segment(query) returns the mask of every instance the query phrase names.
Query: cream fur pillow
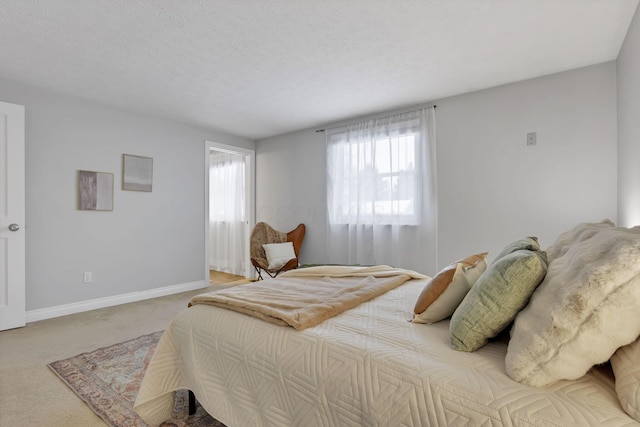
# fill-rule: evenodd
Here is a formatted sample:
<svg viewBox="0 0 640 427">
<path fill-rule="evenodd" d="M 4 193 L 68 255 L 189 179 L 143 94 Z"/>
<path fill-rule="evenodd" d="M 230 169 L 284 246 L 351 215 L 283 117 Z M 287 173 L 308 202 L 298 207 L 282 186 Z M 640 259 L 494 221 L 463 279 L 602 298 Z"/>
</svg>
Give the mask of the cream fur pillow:
<svg viewBox="0 0 640 427">
<path fill-rule="evenodd" d="M 449 265 L 439 272 L 434 278 L 429 281 L 421 293 L 415 305 L 413 323 L 434 323 L 450 317 L 482 273 L 487 269 L 486 257 L 488 253 L 484 252 L 463 259 Z"/>
<path fill-rule="evenodd" d="M 613 227 L 611 223 L 581 224 L 560 236 L 549 250 L 555 257 L 550 261 L 546 277 L 531 297 L 529 304 L 516 316 L 506 357 L 506 372 L 512 379 L 531 386 L 544 386 L 562 379 L 576 379 L 585 374 L 593 365 L 606 362 L 618 348 L 635 340 L 640 334 L 640 317 L 637 312 L 640 305 L 640 227 L 628 228 Z"/>
<path fill-rule="evenodd" d="M 615 377 L 615 388 L 622 407 L 629 415 L 640 422 L 640 338 L 629 345 L 619 348 L 611 358 L 611 364 Z"/>
<path fill-rule="evenodd" d="M 263 244 L 263 246 L 268 263 L 268 270 L 277 270 L 283 267 L 288 262 L 296 257 L 292 241 L 291 242 L 278 243 Z"/>
<path fill-rule="evenodd" d="M 598 223 L 583 223 L 576 226 L 572 229 L 561 234 L 551 246 L 546 249 L 548 262 L 550 262 L 557 257 L 563 255 L 568 249 L 570 247 L 577 242 L 587 240 L 600 231 L 605 229 L 614 228 L 615 224 L 610 220 L 606 219 Z"/>
</svg>

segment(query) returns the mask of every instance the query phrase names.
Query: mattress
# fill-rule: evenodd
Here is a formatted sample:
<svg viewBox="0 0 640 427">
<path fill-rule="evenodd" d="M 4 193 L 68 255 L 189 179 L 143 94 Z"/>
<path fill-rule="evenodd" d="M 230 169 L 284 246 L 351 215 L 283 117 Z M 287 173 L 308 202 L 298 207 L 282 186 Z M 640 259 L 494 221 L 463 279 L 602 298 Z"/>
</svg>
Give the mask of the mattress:
<svg viewBox="0 0 640 427">
<path fill-rule="evenodd" d="M 513 381 L 505 373 L 506 342 L 494 341 L 474 353 L 457 352 L 449 347 L 448 321 L 430 325 L 411 323 L 412 309 L 426 281 L 410 280 L 403 285 L 311 328 L 301 331 L 274 325 L 240 313 L 206 305 L 193 306 L 176 316 L 163 335 L 147 371 L 135 404 L 136 411 L 150 424 L 156 425 L 167 419 L 173 407 L 174 390 L 191 389 L 203 407 L 215 418 L 229 426 L 484 426 L 639 426 L 620 408 L 611 374 L 604 369 L 593 369 L 581 379 L 561 382 L 545 388 L 532 388 Z"/>
</svg>

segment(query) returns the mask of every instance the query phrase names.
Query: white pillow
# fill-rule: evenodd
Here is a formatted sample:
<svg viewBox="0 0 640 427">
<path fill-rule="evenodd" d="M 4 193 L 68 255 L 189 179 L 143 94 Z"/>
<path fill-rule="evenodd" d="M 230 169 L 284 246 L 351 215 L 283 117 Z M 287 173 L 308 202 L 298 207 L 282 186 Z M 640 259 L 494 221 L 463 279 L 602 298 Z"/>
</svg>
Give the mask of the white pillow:
<svg viewBox="0 0 640 427">
<path fill-rule="evenodd" d="M 487 266 L 486 262 L 487 252 L 467 257 L 449 265 L 442 270 L 426 284 L 415 305 L 413 323 L 434 323 L 450 317 L 482 273 L 486 270 Z"/>
<path fill-rule="evenodd" d="M 516 316 L 506 356 L 506 372 L 512 379 L 531 386 L 544 386 L 562 379 L 575 379 L 584 375 L 593 365 L 606 362 L 618 348 L 635 340 L 640 334 L 640 317 L 637 313 L 640 305 L 640 226 L 630 229 L 605 225 L 596 227 L 592 224 L 582 224 L 559 237 L 562 249 L 553 253 L 557 256 L 550 262 L 546 277 L 531 297 L 529 304 Z"/>
<path fill-rule="evenodd" d="M 261 245 L 263 246 L 268 263 L 268 270 L 277 270 L 283 267 L 287 262 L 296 257 L 292 241 L 283 243 L 265 244 Z"/>
<path fill-rule="evenodd" d="M 615 377 L 615 388 L 622 407 L 629 415 L 640 422 L 640 338 L 628 345 L 618 349 L 611 358 L 611 364 Z"/>
</svg>

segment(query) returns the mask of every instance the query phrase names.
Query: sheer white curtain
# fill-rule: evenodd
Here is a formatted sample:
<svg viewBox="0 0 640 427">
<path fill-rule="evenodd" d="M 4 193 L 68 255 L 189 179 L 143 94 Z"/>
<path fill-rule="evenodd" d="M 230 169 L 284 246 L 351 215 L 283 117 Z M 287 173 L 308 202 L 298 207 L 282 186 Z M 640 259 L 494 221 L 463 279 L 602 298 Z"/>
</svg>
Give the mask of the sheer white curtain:
<svg viewBox="0 0 640 427">
<path fill-rule="evenodd" d="M 435 144 L 435 106 L 414 111 L 362 122 L 327 130 L 327 154 L 328 250 L 330 263 L 360 264 L 364 265 L 383 264 L 406 268 L 432 275 L 436 273 L 437 263 L 437 214 Z"/>
<path fill-rule="evenodd" d="M 209 211 L 210 230 L 209 234 L 210 244 L 210 268 L 216 270 L 245 276 L 244 254 L 248 239 L 246 235 L 245 218 L 245 159 L 243 155 L 222 152 L 212 151 L 210 160 Z"/>
</svg>

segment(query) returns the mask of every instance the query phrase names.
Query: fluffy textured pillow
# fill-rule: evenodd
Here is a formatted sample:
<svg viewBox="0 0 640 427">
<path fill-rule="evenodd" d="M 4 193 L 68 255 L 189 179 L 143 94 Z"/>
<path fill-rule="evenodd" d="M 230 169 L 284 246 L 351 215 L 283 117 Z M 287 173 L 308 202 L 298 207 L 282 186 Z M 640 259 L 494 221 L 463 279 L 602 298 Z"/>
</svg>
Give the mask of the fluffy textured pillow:
<svg viewBox="0 0 640 427">
<path fill-rule="evenodd" d="M 546 254 L 541 251 L 532 251 L 524 249 L 520 249 L 507 254 L 495 260 L 479 278 L 453 314 L 450 324 L 450 337 L 453 348 L 460 351 L 475 351 L 487 343 L 489 338 L 493 338 L 509 325 L 517 314 L 526 304 L 535 289 L 543 279 L 547 270 Z"/>
<path fill-rule="evenodd" d="M 487 266 L 486 262 L 487 252 L 467 257 L 449 265 L 439 272 L 434 278 L 429 281 L 421 293 L 414 307 L 414 317 L 412 323 L 433 323 L 450 317 L 481 274 L 485 271 Z"/>
<path fill-rule="evenodd" d="M 598 232 L 605 229 L 614 228 L 615 224 L 610 220 L 606 219 L 598 223 L 585 223 L 579 224 L 570 230 L 561 234 L 551 246 L 546 249 L 549 264 L 550 262 L 558 256 L 564 255 L 570 246 L 577 242 L 586 240 L 594 236 Z"/>
<path fill-rule="evenodd" d="M 640 304 L 640 226 L 630 229 L 599 225 L 594 233 L 594 224 L 582 224 L 560 236 L 558 240 L 563 248 L 550 263 L 546 278 L 533 295 L 528 306 L 516 316 L 506 357 L 506 372 L 512 379 L 531 386 L 544 386 L 562 379 L 575 379 L 581 377 L 594 365 L 607 361 L 618 348 L 635 340 L 640 334 L 640 317 L 637 312 Z"/>
<path fill-rule="evenodd" d="M 296 258 L 296 257 L 292 241 L 282 243 L 262 244 L 267 258 L 269 270 L 277 270 L 284 266 L 289 260 Z"/>
<path fill-rule="evenodd" d="M 617 350 L 611 358 L 610 362 L 615 376 L 615 388 L 622 407 L 629 415 L 640 422 L 640 338 L 630 344 L 622 347 Z"/>
</svg>

